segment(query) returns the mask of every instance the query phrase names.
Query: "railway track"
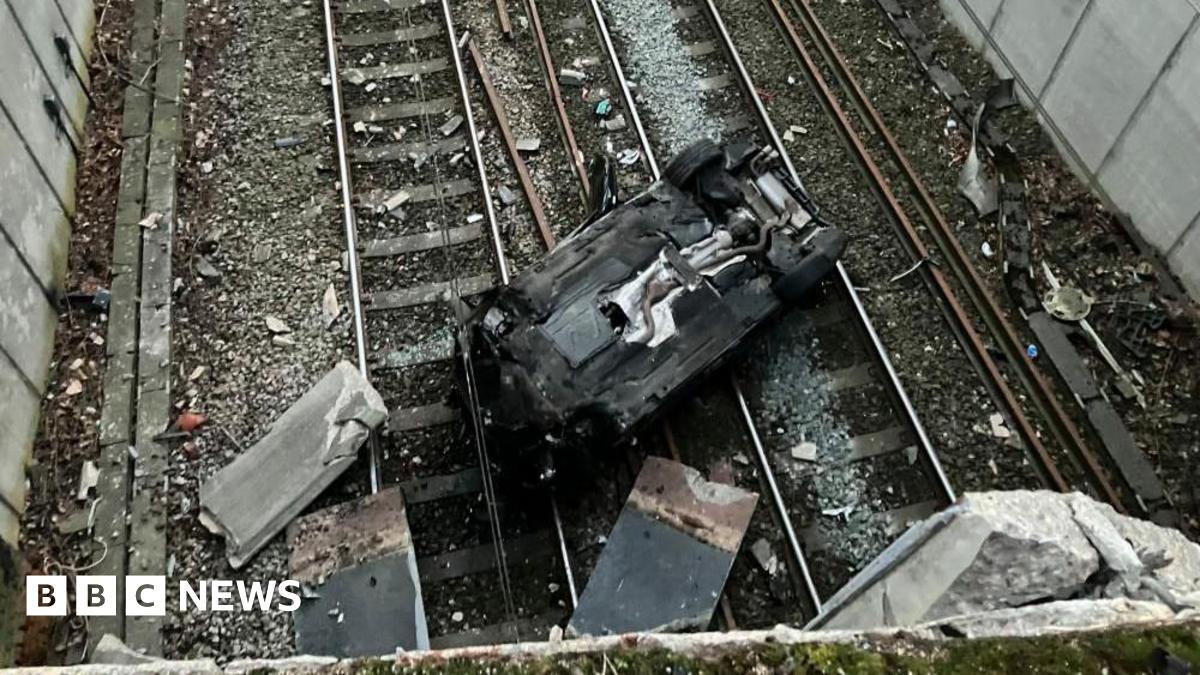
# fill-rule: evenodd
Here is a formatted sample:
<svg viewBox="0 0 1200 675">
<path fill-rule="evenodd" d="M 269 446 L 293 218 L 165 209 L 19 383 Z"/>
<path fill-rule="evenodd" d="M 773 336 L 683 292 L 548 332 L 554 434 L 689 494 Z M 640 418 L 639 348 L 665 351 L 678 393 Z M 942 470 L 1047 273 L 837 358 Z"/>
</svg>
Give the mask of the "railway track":
<svg viewBox="0 0 1200 675">
<path fill-rule="evenodd" d="M 790 312 L 753 345 L 742 363 L 674 413 L 661 430 L 627 452 L 626 471 L 606 480 L 595 498 L 550 505 L 543 521 L 524 511 L 504 513 L 492 483 L 486 448 L 476 444 L 472 411 L 456 408 L 452 365 L 455 316 L 450 304 L 508 280 L 503 244 L 491 205 L 462 63 L 465 43 L 455 33 L 449 7 L 402 0 L 352 0 L 329 12 L 332 60 L 345 97 L 334 87 L 342 126 L 344 197 L 356 310 L 360 362 L 395 411 L 369 457 L 373 486 L 402 482 L 407 499 L 435 647 L 537 639 L 567 615 L 577 573 L 581 589 L 624 491 L 646 453 L 671 456 L 764 495 L 724 594 L 721 627 L 753 627 L 808 620 L 835 591 L 908 526 L 956 497 L 844 266 L 808 305 Z M 713 1 L 652 7 L 674 26 L 681 44 L 669 65 L 691 76 L 673 101 L 656 102 L 644 61 L 652 52 L 624 30 L 632 19 L 623 3 L 589 3 L 590 17 L 564 17 L 540 12 L 535 0 L 525 0 L 544 66 L 555 77 L 555 62 L 604 68 L 591 93 L 554 103 L 568 126 L 565 136 L 622 158 L 625 193 L 659 178 L 660 168 L 693 132 L 775 147 L 795 182 L 803 184 Z M 602 62 L 585 51 L 569 54 L 541 28 L 547 14 L 553 31 L 594 28 Z M 703 115 L 690 130 L 668 128 L 672 106 L 695 104 Z M 611 128 L 594 120 L 600 96 L 612 99 L 625 123 Z M 826 86 L 831 112 L 853 130 Z M 606 516 L 588 519 L 599 501 Z"/>
<path fill-rule="evenodd" d="M 351 0 L 334 5 L 325 0 L 325 17 L 358 365 L 383 396 L 391 412 L 384 431 L 372 439 L 365 463 L 372 492 L 399 483 L 406 498 L 432 647 L 448 647 L 545 638 L 548 628 L 562 619 L 573 596 L 561 581 L 565 554 L 556 505 L 543 518 L 532 518 L 522 511 L 505 512 L 493 484 L 488 451 L 477 433 L 475 411 L 459 404 L 454 361 L 458 302 L 509 281 L 509 266 L 491 197 L 458 36 L 449 4 L 378 0 Z"/>
<path fill-rule="evenodd" d="M 723 623 L 750 627 L 813 617 L 823 602 L 910 523 L 954 500 L 954 492 L 843 266 L 810 307 L 792 312 L 754 346 L 740 373 L 683 406 L 659 451 L 711 472 L 732 462 L 734 479 L 746 487 L 763 492 L 770 511 L 757 513 L 727 592 Z M 697 133 L 772 146 L 782 152 L 793 181 L 802 184 L 714 6 L 592 2 L 589 7 L 639 145 L 644 170 L 655 180 L 668 157 Z M 790 592 L 762 575 L 763 562 L 778 553 L 792 581 Z M 663 36 L 622 32 L 624 27 L 672 22 L 679 45 L 661 43 Z M 681 108 L 705 116 L 681 130 L 665 128 Z M 873 534 L 856 541 L 841 537 L 836 528 L 852 521 Z M 662 86 L 667 100 L 655 100 L 655 73 L 670 74 Z M 838 476 L 826 475 L 814 460 L 818 451 L 822 462 L 837 466 Z M 768 545 L 756 554 L 747 550 L 756 535 Z M 764 597 L 778 606 L 772 612 L 758 607 Z M 635 74 L 637 97 L 632 93 L 627 69 Z"/>
</svg>

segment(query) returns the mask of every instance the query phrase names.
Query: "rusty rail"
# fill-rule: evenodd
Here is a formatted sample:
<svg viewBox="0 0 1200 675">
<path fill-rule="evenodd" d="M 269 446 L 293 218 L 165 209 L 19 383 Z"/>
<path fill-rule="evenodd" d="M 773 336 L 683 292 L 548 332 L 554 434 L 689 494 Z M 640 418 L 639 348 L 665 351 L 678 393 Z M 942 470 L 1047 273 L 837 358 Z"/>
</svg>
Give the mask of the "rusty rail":
<svg viewBox="0 0 1200 675">
<path fill-rule="evenodd" d="M 526 0 L 533 36 L 544 71 L 549 92 L 553 102 L 561 133 L 564 139 L 573 165 L 582 185 L 581 196 L 586 207 L 590 193 L 587 171 L 583 161 L 583 155 L 578 146 L 571 123 L 567 114 L 560 87 L 556 75 L 555 65 L 546 40 L 537 6 L 536 0 Z"/>
<path fill-rule="evenodd" d="M 543 204 L 534 187 L 526 165 L 518 150 L 503 104 L 498 95 L 486 64 L 473 38 L 468 38 L 467 47 L 481 80 L 486 98 L 496 120 L 500 133 L 517 173 L 523 191 L 527 199 L 539 233 L 547 249 L 552 248 L 554 244 L 554 236 L 547 222 Z"/>
<path fill-rule="evenodd" d="M 881 138 L 891 159 L 900 169 L 918 209 L 941 254 L 969 296 L 973 306 L 1016 373 L 1028 397 L 1060 445 L 1084 464 L 1095 487 L 1117 508 L 1123 510 L 1121 499 L 1093 452 L 1087 447 L 1073 420 L 1067 415 L 1043 376 L 1027 357 L 1021 339 L 986 286 L 920 178 L 811 8 L 807 0 L 788 0 L 835 77 L 870 130 Z M 911 245 L 919 261 L 929 257 L 928 249 L 826 81 L 779 0 L 766 0 L 819 94 L 860 161 L 885 197 L 884 206 Z M 1070 489 L 1049 452 L 990 355 L 973 322 L 939 268 L 923 264 L 924 273 L 930 275 L 942 298 L 950 307 L 968 341 L 977 363 L 982 364 L 1013 420 L 1033 453 L 1048 483 L 1062 492 Z"/>
</svg>

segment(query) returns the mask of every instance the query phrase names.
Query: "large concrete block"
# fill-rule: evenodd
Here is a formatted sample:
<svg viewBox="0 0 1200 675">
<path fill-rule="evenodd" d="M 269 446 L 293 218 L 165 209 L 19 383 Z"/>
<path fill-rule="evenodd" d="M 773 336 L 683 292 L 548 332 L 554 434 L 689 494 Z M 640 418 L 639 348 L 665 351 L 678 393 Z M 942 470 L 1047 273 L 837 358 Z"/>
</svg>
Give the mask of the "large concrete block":
<svg viewBox="0 0 1200 675">
<path fill-rule="evenodd" d="M 1018 73 L 1035 93 L 1040 93 L 1048 80 L 1053 69 L 1086 5 L 1088 0 L 1004 0 L 997 16 L 994 21 L 993 36 L 999 47 Z"/>
<path fill-rule="evenodd" d="M 1193 298 L 1200 298 L 1200 215 L 1198 215 L 1197 221 L 1185 234 L 1171 253 L 1168 259 L 1170 267 L 1178 274 L 1186 288 Z"/>
<path fill-rule="evenodd" d="M 1150 89 L 1176 46 L 1187 30 L 1195 11 L 1186 0 L 1164 0 L 1146 5 L 1137 11 L 1130 11 L 1127 0 L 1093 0 L 1092 8 L 1084 16 L 1074 39 L 1063 56 L 1059 67 L 1042 98 L 1043 104 L 1090 170 L 1095 171 L 1133 114 L 1139 102 Z"/>
<path fill-rule="evenodd" d="M 1126 212 L 1149 243 L 1165 252 L 1172 247 L 1200 210 L 1200 163 L 1196 159 L 1196 149 L 1200 147 L 1200 78 L 1195 77 L 1200 70 L 1200 32 L 1193 28 L 1170 65 L 1150 94 L 1126 133 L 1099 171 L 1099 180 L 1119 208 Z"/>
</svg>

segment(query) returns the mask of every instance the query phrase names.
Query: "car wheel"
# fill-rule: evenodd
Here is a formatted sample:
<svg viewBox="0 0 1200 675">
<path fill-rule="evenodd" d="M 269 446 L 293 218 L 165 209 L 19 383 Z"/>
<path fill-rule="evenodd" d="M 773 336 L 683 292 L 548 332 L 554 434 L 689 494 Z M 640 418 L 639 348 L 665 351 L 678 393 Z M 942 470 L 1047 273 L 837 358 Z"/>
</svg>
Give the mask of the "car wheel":
<svg viewBox="0 0 1200 675">
<path fill-rule="evenodd" d="M 716 161 L 724 159 L 724 151 L 711 140 L 703 139 L 692 144 L 675 156 L 665 169 L 664 176 L 670 183 L 681 189 L 685 189 L 698 171 Z"/>
</svg>

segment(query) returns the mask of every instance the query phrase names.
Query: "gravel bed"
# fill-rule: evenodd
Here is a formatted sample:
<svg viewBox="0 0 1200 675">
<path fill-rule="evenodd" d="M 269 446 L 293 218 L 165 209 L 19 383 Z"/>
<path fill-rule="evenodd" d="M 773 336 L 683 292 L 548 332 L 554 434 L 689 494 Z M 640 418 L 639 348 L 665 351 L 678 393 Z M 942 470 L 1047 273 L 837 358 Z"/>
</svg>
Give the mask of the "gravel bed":
<svg viewBox="0 0 1200 675">
<path fill-rule="evenodd" d="M 997 410 L 978 378 L 963 376 L 973 370 L 938 309 L 915 274 L 896 282 L 889 281 L 912 265 L 874 199 L 865 179 L 811 91 L 798 62 L 777 56 L 789 50 L 765 5 L 745 0 L 724 0 L 718 6 L 752 76 L 778 129 L 793 129 L 793 140 L 784 142 L 809 190 L 824 210 L 824 217 L 847 230 L 851 243 L 844 260 L 863 301 L 924 424 L 949 473 L 951 483 L 957 490 L 1039 486 L 1022 450 L 992 436 L 986 421 Z"/>
<path fill-rule="evenodd" d="M 349 316 L 345 310 L 331 326 L 322 315 L 322 296 L 332 284 L 344 310 L 349 296 L 341 269 L 343 244 L 329 132 L 321 123 L 327 115 L 328 90 L 320 84 L 325 70 L 321 13 L 309 3 L 254 0 L 243 2 L 216 1 L 190 7 L 190 57 L 195 75 L 185 134 L 186 159 L 182 166 L 180 228 L 174 263 L 180 289 L 173 315 L 177 404 L 208 416 L 207 429 L 172 456 L 168 543 L 172 579 L 286 579 L 287 546 L 282 537 L 277 537 L 238 572 L 228 568 L 223 541 L 198 523 L 198 486 L 261 436 L 273 420 L 339 360 L 353 358 Z M 180 614 L 172 606 L 166 624 L 166 655 L 175 658 L 283 657 L 294 651 L 290 614 L 279 612 L 234 612 L 226 614 Z M 266 326 L 267 315 L 285 322 L 290 332 L 273 336 Z M 200 255 L 219 271 L 220 277 L 203 277 L 196 269 Z M 276 149 L 275 139 L 300 136 L 305 141 L 289 149 Z"/>
<path fill-rule="evenodd" d="M 521 2 L 508 6 L 513 28 L 512 38 L 505 38 L 499 29 L 494 3 L 488 0 L 474 0 L 461 5 L 459 22 L 470 31 L 484 58 L 516 139 L 540 139 L 541 145 L 537 152 L 523 156 L 552 232 L 558 239 L 570 232 L 585 216 L 580 184 L 558 125 L 553 103 L 540 62 L 531 23 Z M 531 256 L 542 252 L 541 241 L 519 239 L 519 246 L 529 247 Z M 514 192 L 521 193 L 520 185 L 515 175 L 504 183 Z"/>
<path fill-rule="evenodd" d="M 1113 373 L 1084 339 L 1079 342 L 1080 351 L 1135 435 L 1137 442 L 1156 464 L 1172 498 L 1191 530 L 1199 523 L 1196 494 L 1184 470 L 1200 451 L 1200 432 L 1192 422 L 1200 417 L 1200 406 L 1190 394 L 1200 386 L 1200 370 L 1195 367 L 1200 349 L 1195 306 L 1176 303 L 1152 270 L 1140 267 L 1138 253 L 1115 219 L 1068 168 L 1051 141 L 1027 111 L 1017 107 L 1000 116 L 997 123 L 1011 135 L 1029 191 L 1029 210 L 1034 232 L 1034 263 L 1039 291 L 1048 290 L 1039 263 L 1048 263 L 1063 283 L 1079 287 L 1101 301 L 1091 319 L 1120 362 L 1145 379 L 1146 409 L 1119 394 Z M 955 191 L 956 177 L 970 142 L 962 120 L 954 121 L 950 111 L 920 71 L 874 0 L 839 3 L 819 0 L 812 5 L 839 45 L 947 216 L 955 222 L 963 244 L 996 296 L 1006 298 L 998 265 L 1001 255 L 983 255 L 984 241 L 999 251 L 1000 238 L 994 216 L 980 221 Z M 978 101 L 996 79 L 992 70 L 945 19 L 936 3 L 902 1 L 945 61 Z M 1167 321 L 1136 349 L 1126 348 L 1120 333 L 1131 312 L 1151 309 Z M 1063 405 L 1085 429 L 1086 421 L 1068 393 L 1063 393 Z M 1103 456 L 1098 441 L 1091 446 Z M 1019 315 L 1013 322 L 1024 328 Z"/>
<path fill-rule="evenodd" d="M 702 137 L 720 141 L 723 126 L 721 118 L 709 113 L 710 98 L 701 88 L 701 80 L 706 74 L 693 57 L 686 52 L 686 46 L 671 15 L 671 5 L 665 2 L 643 2 L 639 0 L 605 0 L 602 4 L 608 24 L 619 47 L 627 77 L 637 84 L 639 112 L 643 114 L 643 125 L 653 130 L 665 152 L 659 160 L 664 166 L 668 159 Z"/>
<path fill-rule="evenodd" d="M 637 135 L 599 38 L 590 9 L 583 3 L 560 0 L 544 0 L 538 4 L 542 25 L 553 61 L 558 70 L 571 69 L 584 73 L 586 79 L 582 85 L 563 85 L 562 90 L 564 102 L 581 153 L 589 160 L 598 154 L 618 155 L 623 152 L 640 148 Z M 647 163 L 643 160 L 618 169 L 620 199 L 626 199 L 641 191 L 652 181 Z M 627 124 L 622 129 L 612 130 L 604 129 L 595 112 L 597 104 L 607 99 L 613 108 L 609 119 L 623 118 Z"/>
</svg>

